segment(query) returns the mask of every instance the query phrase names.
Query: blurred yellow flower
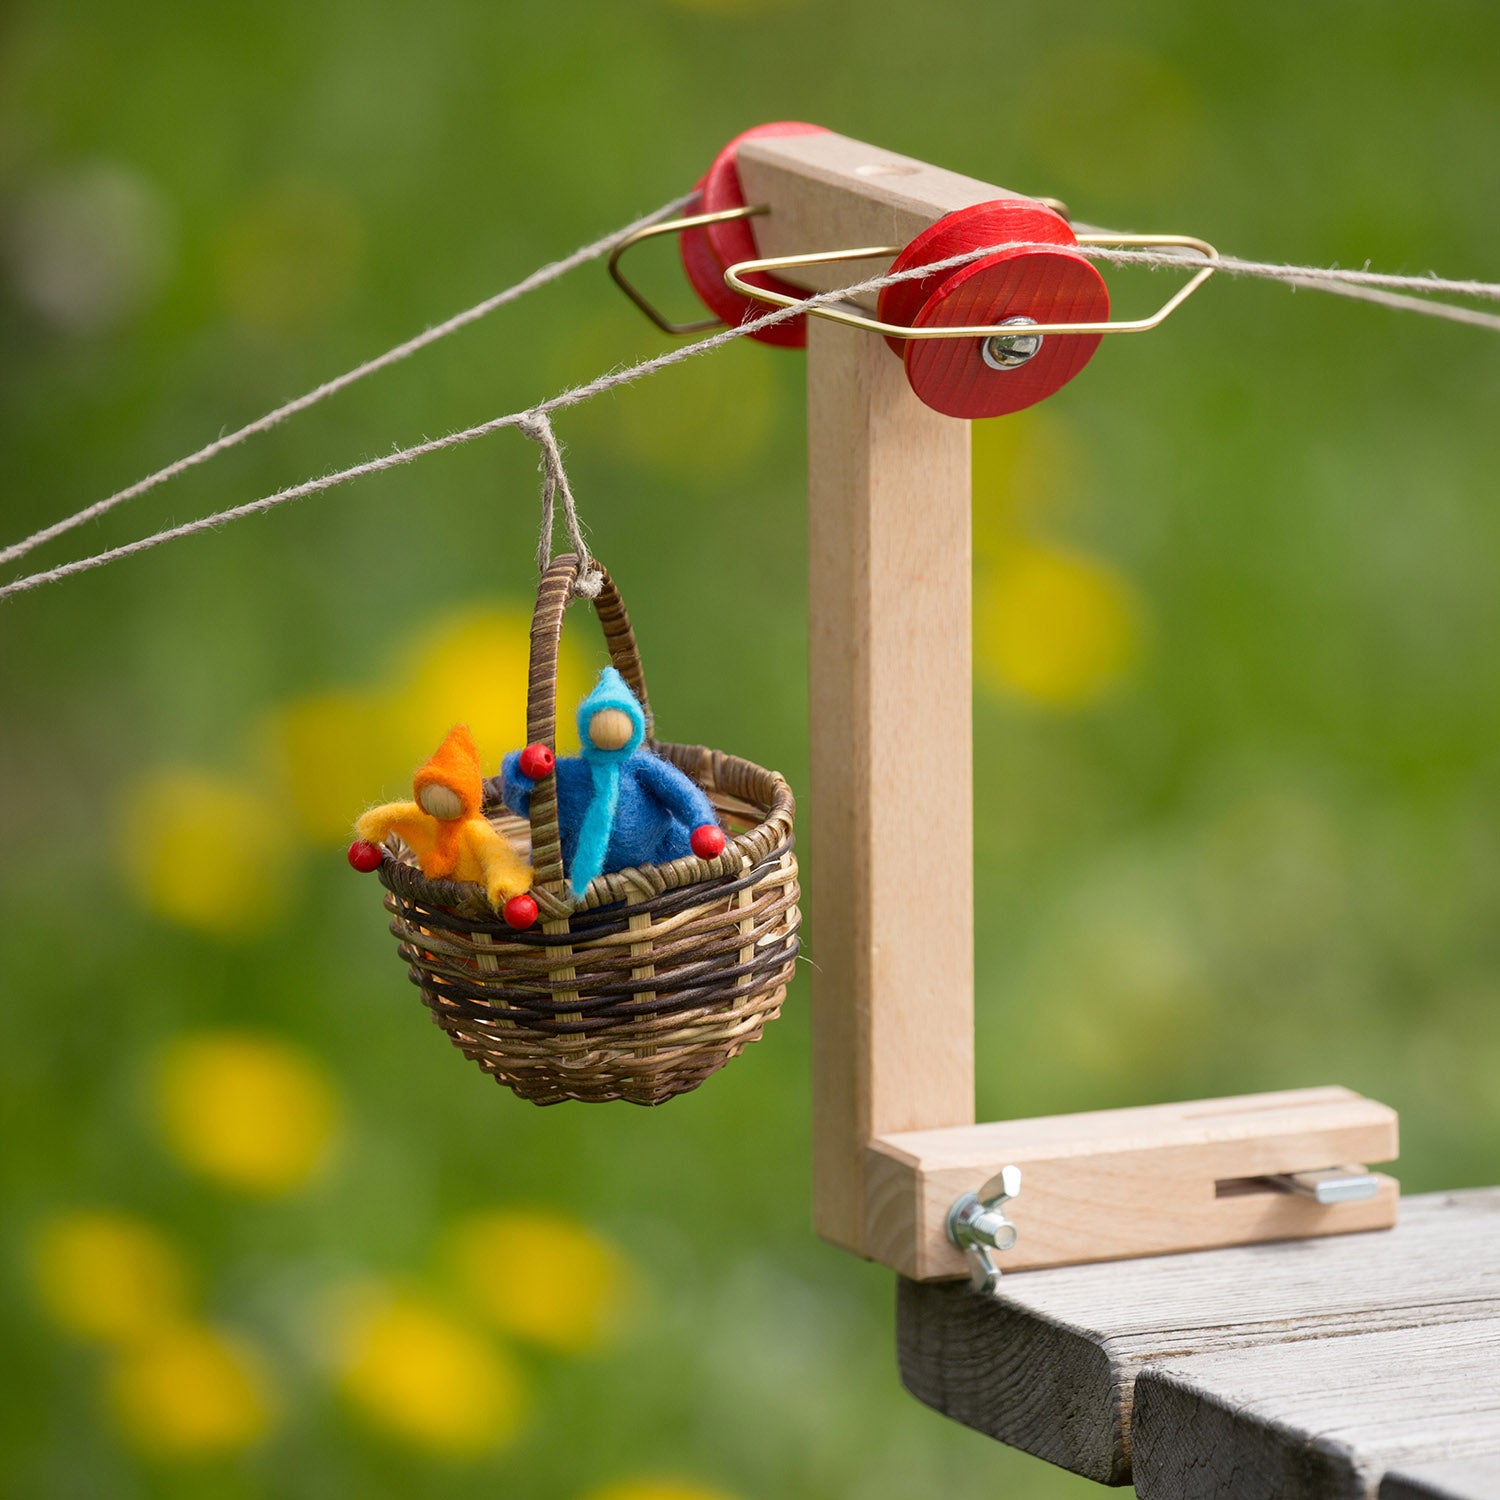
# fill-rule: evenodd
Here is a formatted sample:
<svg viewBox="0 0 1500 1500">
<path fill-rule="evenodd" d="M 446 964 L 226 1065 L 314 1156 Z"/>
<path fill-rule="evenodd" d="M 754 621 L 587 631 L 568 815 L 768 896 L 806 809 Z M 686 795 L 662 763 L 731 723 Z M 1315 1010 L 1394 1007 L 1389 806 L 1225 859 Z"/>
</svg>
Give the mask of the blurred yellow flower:
<svg viewBox="0 0 1500 1500">
<path fill-rule="evenodd" d="M 167 768 L 144 777 L 125 793 L 119 822 L 121 862 L 127 879 L 141 903 L 158 916 L 222 937 L 243 937 L 263 930 L 280 915 L 287 878 L 284 847 L 278 832 L 286 825 L 283 810 L 245 781 L 195 770 Z"/>
<path fill-rule="evenodd" d="M 638 1479 L 612 1483 L 588 1492 L 583 1500 L 731 1500 L 724 1492 L 691 1482 L 666 1479 Z"/>
<path fill-rule="evenodd" d="M 582 1352 L 607 1342 L 620 1325 L 631 1290 L 630 1268 L 622 1254 L 579 1222 L 562 1214 L 541 1210 L 495 1210 L 470 1216 L 456 1223 L 447 1235 L 446 1252 L 451 1270 L 475 1308 L 508 1333 L 563 1352 Z"/>
<path fill-rule="evenodd" d="M 526 703 L 530 617 L 524 609 L 508 608 L 466 611 L 437 621 L 412 644 L 391 695 L 388 731 L 400 762 L 413 770 L 428 757 L 455 723 L 469 725 L 487 774 L 497 774 L 503 753 L 526 745 Z M 578 744 L 572 709 L 587 690 L 577 647 L 565 633 L 559 656 L 558 713 L 558 749 L 572 749 Z M 591 625 L 584 609 L 569 611 L 573 630 Z M 349 812 L 351 817 L 374 798 L 368 795 Z"/>
<path fill-rule="evenodd" d="M 66 1211 L 40 1225 L 32 1238 L 31 1273 L 40 1301 L 48 1313 L 68 1332 L 86 1338 L 125 1343 L 140 1339 L 162 1324 L 184 1316 L 189 1299 L 189 1275 L 179 1250 L 162 1231 L 136 1215 L 113 1210 L 96 1209 Z"/>
<path fill-rule="evenodd" d="M 370 1422 L 418 1446 L 454 1456 L 474 1455 L 509 1443 L 522 1423 L 527 1402 L 522 1376 L 509 1357 L 462 1322 L 417 1296 L 371 1287 L 356 1298 L 341 1337 L 339 1382 L 347 1398 Z"/>
<path fill-rule="evenodd" d="M 351 840 L 353 819 L 367 806 L 384 799 L 388 791 L 400 795 L 399 785 L 389 785 L 402 770 L 400 754 L 391 743 L 389 705 L 378 695 L 336 692 L 297 699 L 269 715 L 263 730 L 279 785 L 305 836 L 320 843 L 339 843 Z"/>
<path fill-rule="evenodd" d="M 1140 610 L 1129 580 L 1105 563 L 1075 553 L 1031 543 L 1020 543 L 1008 550 L 1003 559 L 976 580 L 975 617 L 975 665 L 980 678 L 991 685 L 1051 707 L 1074 707 L 1092 703 L 1116 685 L 1135 663 L 1140 647 Z"/>
<path fill-rule="evenodd" d="M 142 1451 L 162 1458 L 191 1458 L 236 1452 L 255 1442 L 269 1430 L 273 1416 L 269 1378 L 257 1354 L 241 1341 L 207 1326 L 181 1324 L 164 1328 L 153 1337 L 123 1352 L 110 1372 L 107 1387 L 110 1408 L 125 1437 Z"/>
<path fill-rule="evenodd" d="M 273 1036 L 228 1031 L 184 1035 L 168 1045 L 159 1062 L 154 1083 L 159 1123 L 167 1147 L 185 1166 L 245 1192 L 274 1195 L 296 1189 L 311 1177 L 327 1158 L 338 1114 L 334 1085 L 321 1065 L 302 1049 Z"/>
</svg>

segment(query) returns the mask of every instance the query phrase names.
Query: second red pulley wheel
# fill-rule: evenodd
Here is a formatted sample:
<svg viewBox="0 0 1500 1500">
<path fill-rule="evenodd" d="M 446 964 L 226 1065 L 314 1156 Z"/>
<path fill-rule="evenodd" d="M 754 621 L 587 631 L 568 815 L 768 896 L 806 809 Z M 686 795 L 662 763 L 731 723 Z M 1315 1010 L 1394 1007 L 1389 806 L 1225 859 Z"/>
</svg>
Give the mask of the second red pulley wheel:
<svg viewBox="0 0 1500 1500">
<path fill-rule="evenodd" d="M 682 264 L 690 282 L 709 310 L 731 327 L 764 314 L 769 309 L 724 284 L 724 272 L 728 266 L 759 256 L 749 218 L 687 228 L 679 237 Z M 697 186 L 695 201 L 688 213 L 710 213 L 747 206 L 737 167 L 737 150 L 745 140 L 828 133 L 823 127 L 801 122 L 775 122 L 752 128 L 735 137 L 720 151 Z M 800 348 L 806 345 L 806 315 L 772 324 L 749 335 L 761 342 L 781 347 Z M 803 291 L 766 273 L 755 273 L 751 283 L 797 297 L 806 295 Z"/>
</svg>

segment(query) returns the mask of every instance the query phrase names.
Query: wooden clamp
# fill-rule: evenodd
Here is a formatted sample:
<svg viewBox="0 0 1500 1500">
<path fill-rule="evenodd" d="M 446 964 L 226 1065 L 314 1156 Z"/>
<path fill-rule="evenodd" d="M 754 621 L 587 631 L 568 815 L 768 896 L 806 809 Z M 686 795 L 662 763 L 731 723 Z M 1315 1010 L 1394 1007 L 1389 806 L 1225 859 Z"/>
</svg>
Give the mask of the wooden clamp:
<svg viewBox="0 0 1500 1500">
<path fill-rule="evenodd" d="M 966 1275 L 964 1256 L 949 1240 L 945 1220 L 952 1204 L 1012 1164 L 1020 1169 L 1022 1192 L 1004 1211 L 1019 1232 L 1014 1247 L 997 1257 L 1005 1271 L 1388 1227 L 1394 1222 L 1398 1189 L 1394 1179 L 1376 1173 L 1371 1197 L 1323 1204 L 1283 1179 L 1335 1165 L 1387 1161 L 1397 1155 L 1397 1120 L 1391 1108 L 1335 1087 L 886 1134 L 875 1138 L 866 1151 L 866 1253 L 917 1281 Z"/>
<path fill-rule="evenodd" d="M 964 1258 L 947 1237 L 949 1208 L 1007 1166 L 1020 1166 L 1024 1187 L 1009 1214 L 1020 1234 L 1001 1267 L 1026 1268 L 1387 1226 L 1395 1221 L 1397 1184 L 1381 1177 L 1365 1201 L 1327 1204 L 1268 1185 L 1267 1178 L 1395 1157 L 1394 1111 L 1338 1088 L 988 1124 L 974 1124 L 970 423 L 939 413 L 879 335 L 808 317 L 810 578 L 811 881 L 815 1227 L 826 1240 L 922 1280 L 964 1275 Z M 751 131 L 724 149 L 700 185 L 699 210 L 766 210 L 684 235 L 683 256 L 696 285 L 739 260 L 875 245 L 905 246 L 959 212 L 1019 201 L 1012 192 L 805 125 Z M 801 293 L 830 290 L 887 269 L 885 260 L 798 264 L 775 274 Z M 1009 374 L 981 374 L 973 341 L 962 349 L 971 376 L 1002 386 Z M 914 813 L 909 788 L 921 784 L 922 812 Z M 715 291 L 714 311 L 741 315 Z M 781 323 L 774 342 L 801 342 Z"/>
</svg>

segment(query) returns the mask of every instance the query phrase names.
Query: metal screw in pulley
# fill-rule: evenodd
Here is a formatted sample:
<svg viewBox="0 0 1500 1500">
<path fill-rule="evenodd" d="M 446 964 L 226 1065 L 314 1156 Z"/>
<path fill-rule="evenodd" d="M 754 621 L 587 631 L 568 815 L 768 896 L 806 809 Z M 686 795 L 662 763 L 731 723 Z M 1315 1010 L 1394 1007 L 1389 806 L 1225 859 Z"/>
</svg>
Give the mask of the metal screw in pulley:
<svg viewBox="0 0 1500 1500">
<path fill-rule="evenodd" d="M 992 1293 L 998 1285 L 1002 1273 L 989 1254 L 990 1250 L 1004 1251 L 1013 1247 L 1018 1237 L 1018 1230 L 1002 1211 L 1003 1203 L 1020 1195 L 1022 1174 L 1017 1166 L 1008 1165 L 985 1185 L 981 1192 L 964 1194 L 953 1203 L 948 1214 L 947 1231 L 951 1243 L 964 1252 L 970 1263 L 971 1280 L 976 1290 L 982 1293 Z"/>
<path fill-rule="evenodd" d="M 986 365 L 998 371 L 1005 371 L 1021 367 L 1033 358 L 1042 348 L 1045 339 L 1040 335 L 1009 335 L 993 334 L 981 342 L 980 353 Z M 1002 326 L 1035 326 L 1036 320 L 1025 316 L 1014 316 L 1002 320 Z"/>
</svg>

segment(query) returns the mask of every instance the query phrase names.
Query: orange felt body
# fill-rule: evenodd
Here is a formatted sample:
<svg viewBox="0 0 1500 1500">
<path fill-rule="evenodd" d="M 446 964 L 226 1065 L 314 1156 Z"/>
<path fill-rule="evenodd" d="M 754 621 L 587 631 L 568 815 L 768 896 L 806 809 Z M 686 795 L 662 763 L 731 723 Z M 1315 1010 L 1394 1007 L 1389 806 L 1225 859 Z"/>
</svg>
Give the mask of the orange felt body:
<svg viewBox="0 0 1500 1500">
<path fill-rule="evenodd" d="M 394 832 L 412 848 L 424 875 L 482 884 L 494 905 L 530 889 L 532 870 L 482 814 L 483 782 L 478 753 L 466 725 L 452 728 L 440 747 L 417 772 L 412 785 L 419 800 L 425 788 L 441 785 L 458 796 L 461 810 L 456 818 L 436 818 L 415 802 L 392 803 L 368 810 L 355 824 L 358 837 L 379 843 Z"/>
</svg>

